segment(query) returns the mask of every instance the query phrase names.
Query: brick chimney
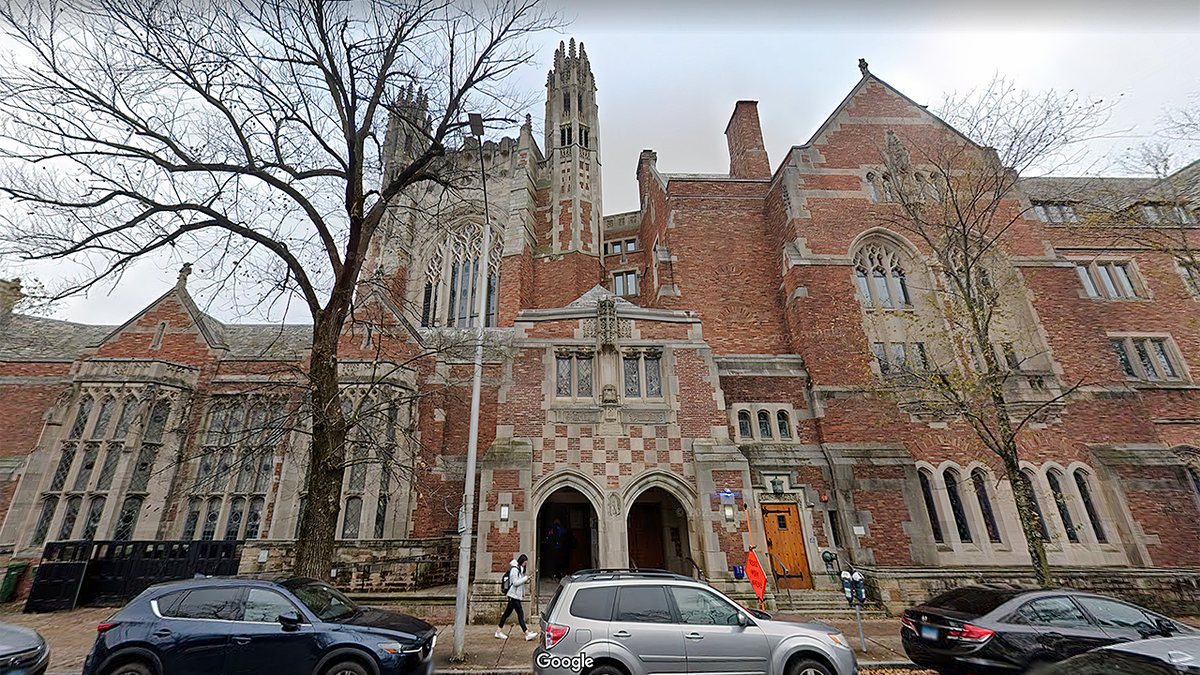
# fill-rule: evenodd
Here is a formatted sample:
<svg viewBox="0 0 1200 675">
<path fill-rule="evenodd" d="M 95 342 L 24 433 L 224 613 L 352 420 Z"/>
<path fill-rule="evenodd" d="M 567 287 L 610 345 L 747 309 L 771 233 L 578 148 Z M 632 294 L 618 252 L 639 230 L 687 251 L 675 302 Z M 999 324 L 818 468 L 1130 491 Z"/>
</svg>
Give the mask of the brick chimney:
<svg viewBox="0 0 1200 675">
<path fill-rule="evenodd" d="M 0 279 L 0 323 L 5 322 L 12 314 L 16 303 L 20 301 L 23 296 L 21 289 L 21 283 L 19 279 L 8 280 Z"/>
<path fill-rule="evenodd" d="M 771 176 L 769 162 L 763 141 L 757 109 L 757 101 L 737 101 L 733 115 L 725 131 L 730 155 L 730 167 L 729 174 L 730 178 L 768 180 Z"/>
</svg>

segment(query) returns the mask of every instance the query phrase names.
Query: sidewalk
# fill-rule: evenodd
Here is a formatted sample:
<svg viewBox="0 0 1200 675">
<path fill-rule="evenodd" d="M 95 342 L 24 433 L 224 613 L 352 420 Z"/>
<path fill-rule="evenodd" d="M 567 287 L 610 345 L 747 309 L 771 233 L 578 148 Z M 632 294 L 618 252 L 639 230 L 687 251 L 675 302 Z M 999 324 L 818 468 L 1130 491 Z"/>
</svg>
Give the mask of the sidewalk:
<svg viewBox="0 0 1200 675">
<path fill-rule="evenodd" d="M 451 663 L 450 658 L 453 648 L 453 626 L 439 626 L 438 640 L 433 654 L 436 673 L 483 675 L 490 673 L 513 675 L 532 672 L 533 652 L 539 640 L 525 641 L 520 628 L 510 621 L 506 629 L 510 639 L 501 640 L 494 637 L 495 626 L 467 625 L 464 638 L 466 660 L 462 663 Z M 842 630 L 856 651 L 861 669 L 869 669 L 878 675 L 889 672 L 906 673 L 933 673 L 916 669 L 906 659 L 900 644 L 898 619 L 863 621 L 863 627 L 868 649 L 865 654 L 860 647 L 857 625 L 854 621 L 831 620 L 826 622 Z"/>
</svg>

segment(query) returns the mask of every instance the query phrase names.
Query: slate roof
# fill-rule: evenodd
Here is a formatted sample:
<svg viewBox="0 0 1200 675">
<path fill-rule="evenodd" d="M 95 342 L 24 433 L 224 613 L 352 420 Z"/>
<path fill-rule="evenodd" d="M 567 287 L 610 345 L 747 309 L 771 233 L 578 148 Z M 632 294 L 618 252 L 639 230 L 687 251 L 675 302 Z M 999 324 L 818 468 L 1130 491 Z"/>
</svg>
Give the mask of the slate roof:
<svg viewBox="0 0 1200 675">
<path fill-rule="evenodd" d="M 94 326 L 47 318 L 17 314 L 10 314 L 0 322 L 0 360 L 9 361 L 75 361 L 84 349 L 97 343 L 112 330 L 114 326 Z"/>
</svg>

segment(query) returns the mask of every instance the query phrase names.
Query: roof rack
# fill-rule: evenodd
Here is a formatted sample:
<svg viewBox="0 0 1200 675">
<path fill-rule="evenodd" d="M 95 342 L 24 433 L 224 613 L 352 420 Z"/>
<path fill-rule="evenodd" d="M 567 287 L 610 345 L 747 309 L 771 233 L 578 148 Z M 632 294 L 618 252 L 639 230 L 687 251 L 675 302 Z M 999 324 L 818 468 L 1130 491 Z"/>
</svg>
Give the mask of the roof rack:
<svg viewBox="0 0 1200 675">
<path fill-rule="evenodd" d="M 688 576 L 660 569 L 646 568 L 597 568 L 581 570 L 570 575 L 571 578 L 578 578 L 610 575 L 616 577 L 664 578 L 692 581 L 699 581 L 693 577 Z"/>
</svg>

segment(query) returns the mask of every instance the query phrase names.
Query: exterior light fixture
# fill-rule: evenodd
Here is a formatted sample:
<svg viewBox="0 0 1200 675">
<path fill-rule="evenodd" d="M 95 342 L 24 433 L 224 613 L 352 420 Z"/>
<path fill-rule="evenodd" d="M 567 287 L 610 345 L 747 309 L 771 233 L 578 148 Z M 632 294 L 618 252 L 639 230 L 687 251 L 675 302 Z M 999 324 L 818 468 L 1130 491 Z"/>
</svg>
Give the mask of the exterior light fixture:
<svg viewBox="0 0 1200 675">
<path fill-rule="evenodd" d="M 724 504 L 724 510 L 725 520 L 728 522 L 735 522 L 735 512 L 733 504 Z"/>
<path fill-rule="evenodd" d="M 500 506 L 500 522 L 509 522 L 509 506 L 505 504 Z"/>
</svg>

